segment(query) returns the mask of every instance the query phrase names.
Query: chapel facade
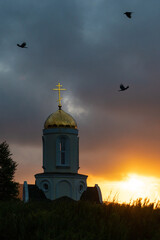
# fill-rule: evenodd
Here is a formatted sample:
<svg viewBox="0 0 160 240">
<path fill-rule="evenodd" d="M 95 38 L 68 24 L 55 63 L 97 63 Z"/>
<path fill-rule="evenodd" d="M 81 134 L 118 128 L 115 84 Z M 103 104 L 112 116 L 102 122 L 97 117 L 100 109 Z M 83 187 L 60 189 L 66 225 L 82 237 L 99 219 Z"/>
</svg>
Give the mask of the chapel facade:
<svg viewBox="0 0 160 240">
<path fill-rule="evenodd" d="M 95 192 L 95 191 L 99 202 L 102 202 L 102 198 L 100 189 L 97 184 L 92 188 L 90 187 L 87 193 L 87 175 L 79 174 L 78 172 L 79 168 L 79 142 L 78 129 L 77 124 L 74 118 L 69 114 L 62 110 L 60 91 L 66 89 L 62 89 L 60 83 L 58 83 L 57 88 L 52 90 L 58 90 L 59 101 L 58 110 L 50 115 L 45 121 L 44 126 L 42 138 L 43 150 L 43 173 L 35 174 L 35 185 L 29 185 L 25 180 L 23 187 L 23 198 L 26 203 L 30 199 L 29 195 L 33 195 L 33 192 L 37 192 L 39 198 L 39 191 L 43 195 L 48 199 L 53 200 L 63 197 L 68 197 L 76 201 L 80 200 L 84 192 L 84 200 L 87 195 L 87 200 L 89 191 L 89 197 L 91 196 L 90 191 Z"/>
</svg>

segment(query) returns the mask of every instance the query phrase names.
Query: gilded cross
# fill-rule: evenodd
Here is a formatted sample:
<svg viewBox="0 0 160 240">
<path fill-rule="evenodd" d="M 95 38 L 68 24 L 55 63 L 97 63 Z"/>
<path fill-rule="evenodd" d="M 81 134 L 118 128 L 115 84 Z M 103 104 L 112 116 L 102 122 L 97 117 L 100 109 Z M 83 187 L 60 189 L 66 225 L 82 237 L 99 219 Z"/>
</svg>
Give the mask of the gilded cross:
<svg viewBox="0 0 160 240">
<path fill-rule="evenodd" d="M 60 95 L 60 91 L 67 90 L 63 88 L 61 88 L 62 86 L 59 82 L 58 85 L 55 86 L 59 87 L 51 90 L 57 90 L 58 92 L 58 100 L 57 100 L 59 103 L 58 108 L 59 106 L 59 110 L 60 110 L 62 106 L 61 103 L 62 97 Z"/>
</svg>

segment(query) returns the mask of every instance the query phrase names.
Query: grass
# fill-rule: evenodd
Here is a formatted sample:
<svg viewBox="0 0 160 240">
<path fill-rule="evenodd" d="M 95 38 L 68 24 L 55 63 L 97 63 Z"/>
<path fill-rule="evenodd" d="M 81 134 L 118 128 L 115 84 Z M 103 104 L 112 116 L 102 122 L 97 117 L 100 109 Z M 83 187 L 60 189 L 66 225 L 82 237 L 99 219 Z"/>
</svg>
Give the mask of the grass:
<svg viewBox="0 0 160 240">
<path fill-rule="evenodd" d="M 23 202 L 19 201 L 0 202 L 0 240 L 6 240 L 10 239 L 15 240 L 81 240 L 154 240 L 160 240 L 160 209 L 156 206 L 155 206 L 146 199 L 143 203 L 140 198 L 131 204 L 119 204 L 114 202 L 108 203 L 107 202 L 101 205 L 87 202 L 80 201 L 78 202 L 66 200 L 56 201 L 32 202 L 25 204 Z"/>
</svg>

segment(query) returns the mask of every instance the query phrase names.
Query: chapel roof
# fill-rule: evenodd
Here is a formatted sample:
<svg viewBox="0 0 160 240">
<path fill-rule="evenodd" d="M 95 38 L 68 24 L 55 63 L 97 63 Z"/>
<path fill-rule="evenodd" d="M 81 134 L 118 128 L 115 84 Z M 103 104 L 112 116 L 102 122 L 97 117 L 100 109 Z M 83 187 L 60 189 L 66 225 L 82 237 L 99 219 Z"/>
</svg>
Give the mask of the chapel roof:
<svg viewBox="0 0 160 240">
<path fill-rule="evenodd" d="M 50 115 L 46 120 L 44 124 L 44 129 L 53 128 L 70 128 L 77 129 L 77 124 L 75 120 L 72 116 L 61 109 L 58 110 Z"/>
<path fill-rule="evenodd" d="M 102 202 L 99 195 L 98 190 L 95 184 L 95 187 L 87 187 L 86 191 L 83 192 L 81 197 L 80 200 L 85 201 L 87 201 L 95 203 L 102 203 Z"/>
</svg>

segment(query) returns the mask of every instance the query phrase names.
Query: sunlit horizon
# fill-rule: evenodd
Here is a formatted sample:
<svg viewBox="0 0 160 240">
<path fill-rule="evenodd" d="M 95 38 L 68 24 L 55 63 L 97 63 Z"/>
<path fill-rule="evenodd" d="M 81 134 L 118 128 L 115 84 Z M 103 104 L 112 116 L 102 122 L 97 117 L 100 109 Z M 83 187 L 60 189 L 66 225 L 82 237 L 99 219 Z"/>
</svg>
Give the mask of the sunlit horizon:
<svg viewBox="0 0 160 240">
<path fill-rule="evenodd" d="M 92 185 L 96 182 L 100 187 L 101 188 L 103 201 L 123 203 L 130 203 L 138 199 L 142 198 L 142 200 L 146 199 L 147 198 L 150 202 L 154 202 L 154 203 L 160 200 L 160 179 L 152 176 L 145 176 L 139 175 L 135 173 L 128 173 L 122 180 L 118 181 L 108 181 L 104 179 L 97 178 L 97 179 L 92 176 L 89 176 L 88 183 L 88 185 Z"/>
</svg>

